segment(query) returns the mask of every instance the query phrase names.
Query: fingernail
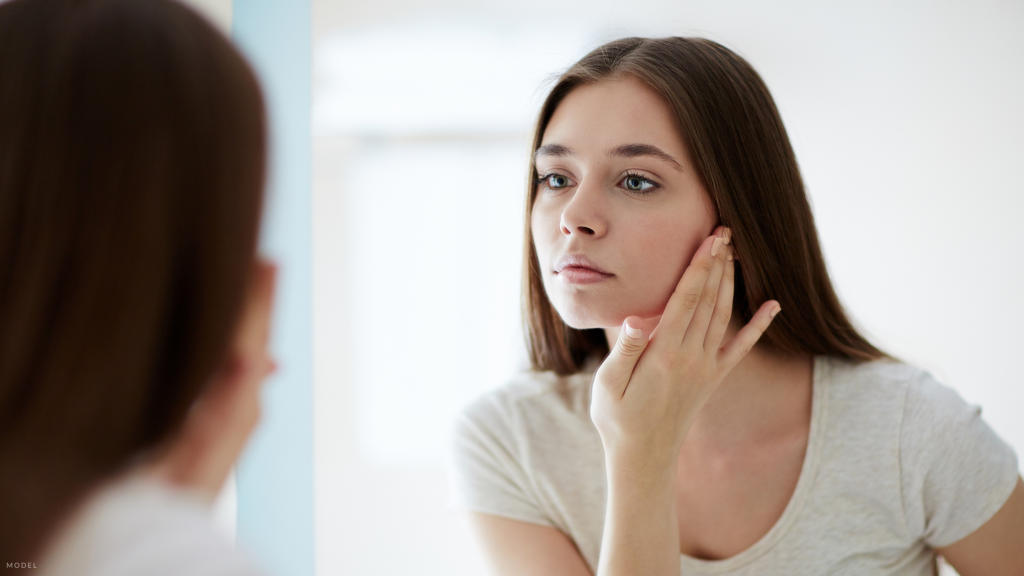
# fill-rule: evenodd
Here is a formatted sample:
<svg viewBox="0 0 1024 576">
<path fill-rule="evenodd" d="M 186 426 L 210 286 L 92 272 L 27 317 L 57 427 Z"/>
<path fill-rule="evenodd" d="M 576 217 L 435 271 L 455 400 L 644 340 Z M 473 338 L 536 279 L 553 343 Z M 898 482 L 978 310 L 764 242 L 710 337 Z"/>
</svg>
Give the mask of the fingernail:
<svg viewBox="0 0 1024 576">
<path fill-rule="evenodd" d="M 716 256 L 721 247 L 723 243 L 723 239 L 720 237 L 716 237 L 713 243 L 711 250 L 711 255 Z"/>
<path fill-rule="evenodd" d="M 625 326 L 625 330 L 627 335 L 632 338 L 638 338 L 642 335 L 642 331 L 640 328 L 636 328 L 632 327 L 627 323 Z"/>
<path fill-rule="evenodd" d="M 729 228 L 725 228 L 723 232 L 724 244 L 729 245 L 731 240 L 731 229 Z"/>
<path fill-rule="evenodd" d="M 781 310 L 781 306 L 777 304 L 770 313 L 770 318 L 774 318 Z"/>
</svg>

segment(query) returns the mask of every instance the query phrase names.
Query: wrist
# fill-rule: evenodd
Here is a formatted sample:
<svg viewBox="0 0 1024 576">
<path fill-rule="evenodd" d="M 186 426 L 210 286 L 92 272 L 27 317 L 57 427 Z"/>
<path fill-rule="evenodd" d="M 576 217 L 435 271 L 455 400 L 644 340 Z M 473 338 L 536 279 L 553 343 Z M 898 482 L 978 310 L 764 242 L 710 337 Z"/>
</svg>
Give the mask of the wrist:
<svg viewBox="0 0 1024 576">
<path fill-rule="evenodd" d="M 670 474 L 674 475 L 685 434 L 679 435 L 662 433 L 649 435 L 645 438 L 638 435 L 628 434 L 600 435 L 605 456 L 606 466 L 609 470 L 621 470 L 623 474 L 656 475 Z"/>
<path fill-rule="evenodd" d="M 642 490 L 649 490 L 667 486 L 674 486 L 677 468 L 678 450 L 671 452 L 666 450 L 652 451 L 620 449 L 615 451 L 606 451 L 605 465 L 609 488 L 621 486 L 626 487 L 635 487 Z"/>
</svg>

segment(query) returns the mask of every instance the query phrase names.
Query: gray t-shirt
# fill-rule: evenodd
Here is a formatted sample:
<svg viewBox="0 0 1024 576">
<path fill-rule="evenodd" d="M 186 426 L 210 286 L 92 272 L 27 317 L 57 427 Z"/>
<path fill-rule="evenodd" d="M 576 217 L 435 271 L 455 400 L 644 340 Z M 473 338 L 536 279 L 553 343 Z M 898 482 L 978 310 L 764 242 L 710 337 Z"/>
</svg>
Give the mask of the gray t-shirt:
<svg viewBox="0 0 1024 576">
<path fill-rule="evenodd" d="M 807 451 L 795 491 L 778 522 L 756 544 L 729 559 L 709 561 L 682 555 L 682 575 L 933 575 L 935 568 L 934 548 L 946 546 L 972 533 L 996 513 L 1013 491 L 1018 473 L 1015 453 L 980 419 L 980 409 L 966 404 L 954 391 L 940 384 L 924 371 L 891 361 L 854 364 L 826 357 L 815 359 L 811 423 Z M 479 398 L 461 414 L 453 436 L 452 467 L 455 504 L 467 509 L 557 528 L 571 538 L 593 571 L 598 561 L 607 498 L 602 442 L 588 415 L 592 372 L 561 378 L 549 373 L 524 373 L 512 382 Z"/>
</svg>

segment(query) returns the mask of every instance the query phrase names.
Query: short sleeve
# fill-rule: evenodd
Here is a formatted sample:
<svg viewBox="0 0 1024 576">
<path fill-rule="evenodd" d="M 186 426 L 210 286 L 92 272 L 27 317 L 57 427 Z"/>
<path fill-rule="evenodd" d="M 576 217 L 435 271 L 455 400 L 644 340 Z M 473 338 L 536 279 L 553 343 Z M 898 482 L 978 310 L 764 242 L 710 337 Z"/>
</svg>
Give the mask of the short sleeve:
<svg viewBox="0 0 1024 576">
<path fill-rule="evenodd" d="M 1011 448 L 1001 440 L 982 418 L 980 407 L 968 405 L 956 392 L 938 383 L 929 374 L 924 373 L 908 386 L 900 437 L 900 460 L 904 507 L 909 528 L 931 547 L 936 548 L 947 546 L 971 534 L 991 518 L 1007 500 L 1015 486 L 1018 473 L 1016 456 Z"/>
<path fill-rule="evenodd" d="M 536 524 L 553 526 L 551 519 L 541 509 L 520 455 L 523 439 L 516 431 L 515 422 L 492 394 L 479 399 L 464 410 L 453 427 L 449 462 L 453 503 L 458 507 Z"/>
</svg>

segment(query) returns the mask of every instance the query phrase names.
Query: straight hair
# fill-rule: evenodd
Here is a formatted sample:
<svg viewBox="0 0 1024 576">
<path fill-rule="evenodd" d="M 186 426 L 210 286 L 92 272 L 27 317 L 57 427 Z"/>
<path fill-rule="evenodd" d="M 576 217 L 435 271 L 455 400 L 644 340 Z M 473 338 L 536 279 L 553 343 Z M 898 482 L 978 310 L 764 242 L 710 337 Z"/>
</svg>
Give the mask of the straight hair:
<svg viewBox="0 0 1024 576">
<path fill-rule="evenodd" d="M 848 320 L 829 279 L 812 215 L 793 150 L 772 97 L 762 79 L 744 59 L 718 43 L 700 38 L 622 38 L 593 50 L 561 75 L 542 105 L 534 133 L 532 152 L 540 148 L 547 125 L 565 96 L 579 86 L 633 76 L 655 90 L 672 109 L 691 160 L 718 213 L 721 224 L 730 228 L 737 261 L 733 313 L 746 323 L 765 300 L 776 299 L 786 312 L 775 319 L 759 342 L 784 353 L 827 355 L 859 362 L 889 357 L 865 339 Z M 564 324 L 544 290 L 540 266 L 532 239 L 531 215 L 537 192 L 538 171 L 531 157 L 526 198 L 523 285 L 524 324 L 532 369 L 566 375 L 581 371 L 588 359 L 605 357 L 609 345 L 601 329 L 579 330 Z"/>
<path fill-rule="evenodd" d="M 263 99 L 254 73 L 225 37 L 192 10 L 170 0 L 13 0 L 0 4 L 0 519 L 0 560 L 35 560 L 74 508 L 104 482 L 125 471 L 176 436 L 189 410 L 225 360 L 253 273 L 264 184 L 266 134 Z"/>
</svg>

